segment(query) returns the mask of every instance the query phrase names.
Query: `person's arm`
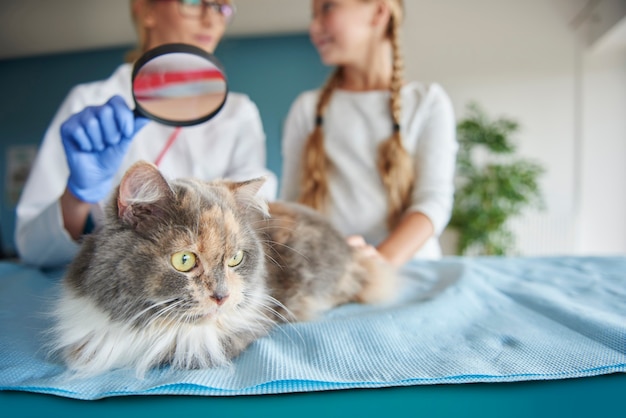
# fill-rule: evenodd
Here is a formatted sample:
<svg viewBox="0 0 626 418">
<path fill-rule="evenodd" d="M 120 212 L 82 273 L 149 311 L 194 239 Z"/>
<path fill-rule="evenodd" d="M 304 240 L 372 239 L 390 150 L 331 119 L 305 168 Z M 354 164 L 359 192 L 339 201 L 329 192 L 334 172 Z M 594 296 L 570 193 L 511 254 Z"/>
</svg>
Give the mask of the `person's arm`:
<svg viewBox="0 0 626 418">
<path fill-rule="evenodd" d="M 454 177 L 458 144 L 456 138 L 456 123 L 452 104 L 443 89 L 437 85 L 432 85 L 425 100 L 428 118 L 419 135 L 415 157 L 416 180 L 412 194 L 412 203 L 399 223 L 384 241 L 378 245 L 377 249 L 384 258 L 396 265 L 400 265 L 411 259 L 431 237 L 439 235 L 448 223 L 452 211 L 454 188 Z"/>
<path fill-rule="evenodd" d="M 71 193 L 67 187 L 60 199 L 60 203 L 64 227 L 73 240 L 77 241 L 83 233 L 87 219 L 91 209 L 91 205 L 79 199 Z"/>
<path fill-rule="evenodd" d="M 47 130 L 41 144 L 16 208 L 16 227 L 14 233 L 14 239 L 18 254 L 24 263 L 40 267 L 56 266 L 69 262 L 78 249 L 78 245 L 65 230 L 59 200 L 65 190 L 69 173 L 60 135 L 60 126 L 71 114 L 77 111 L 85 105 L 80 88 L 74 88 L 62 103 Z"/>
<path fill-rule="evenodd" d="M 24 262 L 42 267 L 59 265 L 69 262 L 77 250 L 76 241 L 83 231 L 91 204 L 100 202 L 110 191 L 113 179 L 135 133 L 148 122 L 145 118 L 135 118 L 122 97 L 115 96 L 103 105 L 87 107 L 75 113 L 67 112 L 81 100 L 70 95 L 58 113 L 46 136 L 17 208 L 16 242 L 19 254 Z"/>
<path fill-rule="evenodd" d="M 434 234 L 434 228 L 432 223 L 428 217 L 419 212 L 412 212 L 403 217 L 397 226 L 385 240 L 378 245 L 377 250 L 380 255 L 390 263 L 396 266 L 400 266 L 410 260 L 413 256 Z"/>
</svg>

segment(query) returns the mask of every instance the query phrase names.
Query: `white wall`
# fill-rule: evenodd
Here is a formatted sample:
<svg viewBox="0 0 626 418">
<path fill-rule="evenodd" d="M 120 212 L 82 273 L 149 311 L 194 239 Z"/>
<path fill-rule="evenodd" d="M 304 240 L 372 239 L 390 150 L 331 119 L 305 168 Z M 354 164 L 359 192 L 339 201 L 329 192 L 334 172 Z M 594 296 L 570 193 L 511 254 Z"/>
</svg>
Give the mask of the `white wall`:
<svg viewBox="0 0 626 418">
<path fill-rule="evenodd" d="M 518 248 L 521 254 L 532 255 L 607 253 L 626 253 L 626 165 L 623 161 L 626 155 L 626 49 L 617 48 L 600 56 L 585 49 L 577 64 L 579 39 L 570 25 L 572 8 L 562 9 L 558 1 L 532 0 L 405 0 L 407 11 L 404 39 L 408 78 L 440 82 L 451 96 L 458 118 L 463 117 L 467 101 L 476 100 L 493 116 L 507 115 L 519 121 L 523 129 L 516 138 L 521 156 L 537 160 L 548 169 L 541 182 L 547 207 L 545 212 L 531 212 L 511 224 L 518 234 Z"/>
<path fill-rule="evenodd" d="M 583 139 L 581 168 L 582 172 L 579 250 L 585 253 L 597 254 L 626 252 L 626 171 L 626 52 L 607 51 L 595 53 L 587 52 L 583 59 Z"/>
</svg>

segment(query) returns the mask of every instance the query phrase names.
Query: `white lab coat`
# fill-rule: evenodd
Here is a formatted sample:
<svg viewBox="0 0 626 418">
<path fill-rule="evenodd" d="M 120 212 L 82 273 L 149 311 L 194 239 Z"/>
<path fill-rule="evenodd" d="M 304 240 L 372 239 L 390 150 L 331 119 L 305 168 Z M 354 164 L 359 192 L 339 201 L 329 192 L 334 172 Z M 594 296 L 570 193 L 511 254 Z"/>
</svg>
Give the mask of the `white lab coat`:
<svg viewBox="0 0 626 418">
<path fill-rule="evenodd" d="M 369 244 L 377 245 L 390 234 L 387 224 L 388 207 L 385 189 L 377 167 L 378 146 L 392 134 L 392 124 L 389 114 L 390 92 L 385 90 L 356 92 L 337 89 L 333 92 L 324 116 L 324 146 L 333 169 L 329 172 L 329 203 L 325 212 L 334 226 L 346 235 L 362 235 Z M 401 131 L 404 146 L 413 158 L 417 175 L 408 212 L 421 212 L 430 219 L 436 234 L 415 254 L 415 258 L 435 259 L 442 256 L 438 237 L 450 219 L 453 204 L 455 163 L 458 148 L 455 117 L 449 97 L 440 85 L 410 82 L 401 89 L 402 107 Z M 299 198 L 303 149 L 307 139 L 314 127 L 315 111 L 320 91 L 309 91 L 301 94 L 293 103 L 286 121 L 283 136 L 283 181 L 280 198 L 292 201 Z"/>
<path fill-rule="evenodd" d="M 66 187 L 69 171 L 59 131 L 61 124 L 71 115 L 90 105 L 102 105 L 114 95 L 123 96 L 130 108 L 134 107 L 131 90 L 131 64 L 123 64 L 106 80 L 79 85 L 73 88 L 59 109 L 47 131 L 17 207 L 17 220 L 15 239 L 18 252 L 23 262 L 42 267 L 62 265 L 71 261 L 79 247 L 64 228 L 59 201 Z M 220 178 L 243 180 L 264 176 L 268 179 L 259 194 L 271 201 L 275 198 L 277 183 L 276 176 L 265 168 L 266 156 L 265 137 L 258 108 L 246 95 L 230 93 L 220 113 L 207 122 L 195 126 L 182 128 L 178 138 L 162 159 L 159 168 L 167 178 L 194 177 L 208 180 Z M 143 160 L 154 162 L 175 129 L 152 121 L 136 134 L 122 163 L 113 184 L 118 184 L 125 171 L 136 161 Z M 92 216 L 97 226 L 101 221 L 107 198 L 92 207 Z"/>
</svg>

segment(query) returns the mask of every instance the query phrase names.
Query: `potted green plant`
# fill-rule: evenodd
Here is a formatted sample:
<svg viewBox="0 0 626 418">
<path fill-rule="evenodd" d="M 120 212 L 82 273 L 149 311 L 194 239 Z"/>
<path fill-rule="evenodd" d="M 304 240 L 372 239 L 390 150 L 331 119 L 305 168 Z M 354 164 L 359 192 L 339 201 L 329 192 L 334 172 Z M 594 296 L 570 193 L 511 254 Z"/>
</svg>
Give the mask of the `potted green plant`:
<svg viewBox="0 0 626 418">
<path fill-rule="evenodd" d="M 458 122 L 457 131 L 459 150 L 457 157 L 456 187 L 453 211 L 449 226 L 457 232 L 457 254 L 465 255 L 469 252 L 475 255 L 507 255 L 515 248 L 515 237 L 506 222 L 511 218 L 521 214 L 524 209 L 533 206 L 543 209 L 543 200 L 538 180 L 545 170 L 540 164 L 515 156 L 516 147 L 511 138 L 519 129 L 519 123 L 505 116 L 492 121 L 477 103 L 473 102 L 467 106 L 467 116 Z"/>
</svg>

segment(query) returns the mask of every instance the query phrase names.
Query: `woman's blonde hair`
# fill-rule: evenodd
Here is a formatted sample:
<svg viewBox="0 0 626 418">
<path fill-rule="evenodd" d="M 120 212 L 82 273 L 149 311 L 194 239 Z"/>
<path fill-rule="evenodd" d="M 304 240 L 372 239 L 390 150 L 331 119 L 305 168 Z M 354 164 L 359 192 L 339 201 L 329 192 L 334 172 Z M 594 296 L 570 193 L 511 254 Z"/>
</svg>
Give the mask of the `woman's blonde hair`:
<svg viewBox="0 0 626 418">
<path fill-rule="evenodd" d="M 388 207 L 387 223 L 390 229 L 396 225 L 409 205 L 415 177 L 414 167 L 411 157 L 403 145 L 400 126 L 402 112 L 401 91 L 404 80 L 404 63 L 400 45 L 400 28 L 404 11 L 402 0 L 386 0 L 390 9 L 390 20 L 388 25 L 387 34 L 392 43 L 393 65 L 390 87 L 390 112 L 393 131 L 391 136 L 378 146 L 377 166 L 387 195 Z M 303 157 L 303 171 L 301 181 L 302 189 L 299 201 L 304 204 L 323 211 L 328 197 L 328 172 L 332 168 L 324 149 L 323 117 L 333 92 L 340 84 L 342 77 L 342 70 L 340 66 L 335 70 L 321 90 L 316 109 L 316 126 L 306 142 Z"/>
</svg>

